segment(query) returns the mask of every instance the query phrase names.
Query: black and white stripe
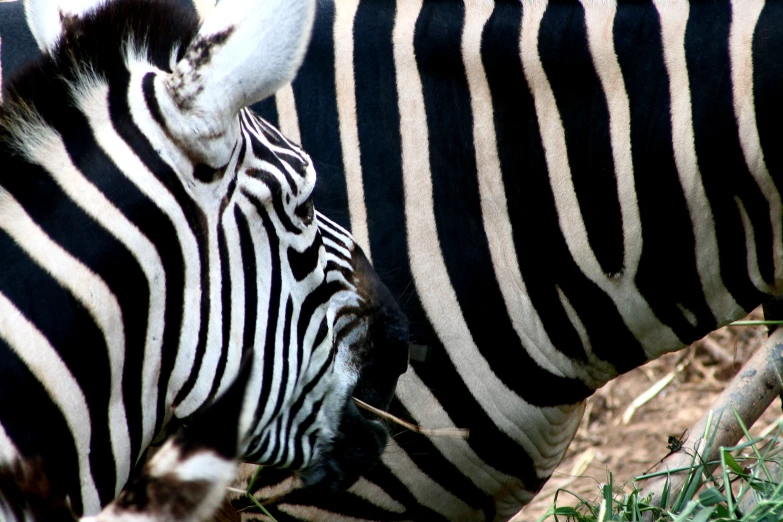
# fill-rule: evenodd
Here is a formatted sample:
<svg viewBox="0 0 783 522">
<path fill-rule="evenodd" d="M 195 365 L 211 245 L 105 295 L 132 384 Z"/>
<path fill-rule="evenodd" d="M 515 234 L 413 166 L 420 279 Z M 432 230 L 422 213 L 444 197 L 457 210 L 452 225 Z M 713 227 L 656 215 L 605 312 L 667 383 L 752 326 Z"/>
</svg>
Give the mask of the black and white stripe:
<svg viewBox="0 0 783 522">
<path fill-rule="evenodd" d="M 278 520 L 507 520 L 541 488 L 563 455 L 582 415 L 582 400 L 613 377 L 662 354 L 681 348 L 781 292 L 783 220 L 778 159 L 781 72 L 776 54 L 781 36 L 779 5 L 773 2 L 558 2 L 499 0 L 493 2 L 340 0 L 320 3 L 312 44 L 294 84 L 255 109 L 302 141 L 322 175 L 315 196 L 320 208 L 352 230 L 410 319 L 412 342 L 430 347 L 428 361 L 414 361 L 399 385 L 391 411 L 428 426 L 470 428 L 467 442 L 398 434 L 383 456 L 383 466 L 373 468 L 347 494 L 317 503 L 294 491 L 272 511 Z"/>
<path fill-rule="evenodd" d="M 273 127 L 242 107 L 293 76 L 307 40 L 313 2 L 223 3 L 201 28 L 193 13 L 155 0 L 119 0 L 97 10 L 73 13 L 47 2 L 28 4 L 28 22 L 45 55 L 5 84 L 0 120 L 0 519 L 11 520 L 49 516 L 19 502 L 36 473 L 45 473 L 53 493 L 77 515 L 94 515 L 118 496 L 155 437 L 179 430 L 98 520 L 166 518 L 201 520 L 221 497 L 238 459 L 299 470 L 305 482 L 328 490 L 348 486 L 381 452 L 385 439 L 383 427 L 362 417 L 349 398 L 353 394 L 384 408 L 407 361 L 406 327 L 401 313 L 345 229 L 313 210 L 315 170 L 308 156 Z M 259 20 L 276 28 L 252 59 L 269 63 L 260 69 L 234 62 L 235 50 Z M 51 20 L 63 28 L 51 34 Z M 383 378 L 367 384 L 368 374 Z"/>
<path fill-rule="evenodd" d="M 429 347 L 429 360 L 415 362 L 402 380 L 391 410 L 425 425 L 469 427 L 469 441 L 398 435 L 382 460 L 346 494 L 316 501 L 297 491 L 287 496 L 273 511 L 278 520 L 505 520 L 537 492 L 560 460 L 582 414 L 581 400 L 609 379 L 667 351 L 676 350 L 780 292 L 782 233 L 778 125 L 783 107 L 779 97 L 780 5 L 772 2 L 585 2 L 418 0 L 341 0 L 320 3 L 311 47 L 294 84 L 255 108 L 310 152 L 320 176 L 315 198 L 320 208 L 352 231 L 410 317 L 412 342 Z M 261 493 L 277 498 L 282 488 L 270 486 Z"/>
</svg>

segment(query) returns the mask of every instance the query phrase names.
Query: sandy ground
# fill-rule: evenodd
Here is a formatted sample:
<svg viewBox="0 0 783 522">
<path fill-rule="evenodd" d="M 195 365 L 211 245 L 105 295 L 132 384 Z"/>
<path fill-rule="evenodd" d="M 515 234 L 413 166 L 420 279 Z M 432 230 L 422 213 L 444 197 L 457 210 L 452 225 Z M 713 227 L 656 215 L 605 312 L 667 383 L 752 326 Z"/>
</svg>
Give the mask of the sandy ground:
<svg viewBox="0 0 783 522">
<path fill-rule="evenodd" d="M 582 424 L 563 461 L 537 498 L 514 518 L 513 522 L 535 522 L 552 506 L 557 488 L 565 488 L 589 500 L 599 497 L 599 488 L 607 482 L 607 470 L 612 471 L 615 487 L 632 492 L 631 478 L 643 473 L 669 453 L 667 445 L 669 435 L 678 437 L 705 413 L 723 388 L 766 337 L 766 329 L 762 327 L 733 327 L 720 329 L 694 344 L 691 349 L 671 354 L 626 374 L 611 382 L 590 398 Z M 677 373 L 672 382 L 651 400 L 637 410 L 627 425 L 623 425 L 622 418 L 630 403 L 671 371 Z M 750 431 L 754 435 L 781 419 L 781 400 L 777 398 Z M 558 497 L 558 505 L 576 505 L 575 498 L 561 492 Z M 750 315 L 752 319 L 761 319 L 759 310 Z M 548 516 L 547 522 L 555 519 Z"/>
</svg>

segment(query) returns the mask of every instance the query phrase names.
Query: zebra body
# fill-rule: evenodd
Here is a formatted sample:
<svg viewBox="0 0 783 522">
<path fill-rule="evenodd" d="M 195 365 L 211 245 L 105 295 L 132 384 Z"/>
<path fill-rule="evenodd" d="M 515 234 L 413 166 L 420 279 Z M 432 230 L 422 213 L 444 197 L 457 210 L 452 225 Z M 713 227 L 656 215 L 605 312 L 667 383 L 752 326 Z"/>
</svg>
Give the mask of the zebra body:
<svg viewBox="0 0 783 522">
<path fill-rule="evenodd" d="M 468 441 L 397 435 L 377 466 L 344 495 L 316 503 L 294 493 L 278 502 L 277 520 L 507 520 L 538 491 L 560 461 L 581 420 L 583 399 L 610 379 L 664 353 L 677 350 L 781 292 L 781 169 L 779 165 L 780 72 L 778 63 L 780 4 L 772 2 L 604 2 L 340 0 L 320 3 L 311 47 L 294 84 L 255 108 L 303 144 L 327 181 L 316 189 L 316 201 L 351 230 L 410 318 L 411 342 L 430 347 L 429 360 L 414 362 L 400 381 L 391 411 L 424 425 L 469 428 Z M 298 130 L 298 120 L 321 124 Z M 280 491 L 272 486 L 261 494 L 276 497 Z"/>
<path fill-rule="evenodd" d="M 201 26 L 193 13 L 164 2 L 120 0 L 99 8 L 32 1 L 25 6 L 30 29 L 45 55 L 6 84 L 0 112 L 0 493 L 0 517 L 4 520 L 48 520 L 98 514 L 97 520 L 202 520 L 223 496 L 237 459 L 294 469 L 316 490 L 346 487 L 382 452 L 386 433 L 378 423 L 364 419 L 350 400 L 352 394 L 384 408 L 408 360 L 404 318 L 346 230 L 315 212 L 311 196 L 316 174 L 309 156 L 246 108 L 292 78 L 305 51 L 315 3 L 225 1 Z M 52 497 L 61 497 L 56 516 L 34 499 L 37 473 L 45 473 Z M 176 432 L 143 470 L 134 471 L 152 441 Z M 268 31 L 257 49 L 239 62 L 237 53 L 264 28 Z M 119 495 L 132 473 L 136 478 L 115 502 L 100 511 Z"/>
</svg>

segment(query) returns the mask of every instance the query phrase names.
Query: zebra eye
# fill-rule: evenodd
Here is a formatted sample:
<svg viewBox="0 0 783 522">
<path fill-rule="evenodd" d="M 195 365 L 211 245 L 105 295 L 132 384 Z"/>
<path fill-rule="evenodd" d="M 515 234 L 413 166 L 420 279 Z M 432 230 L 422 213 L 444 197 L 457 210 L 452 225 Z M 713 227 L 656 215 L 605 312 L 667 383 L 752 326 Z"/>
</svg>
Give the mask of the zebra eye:
<svg viewBox="0 0 783 522">
<path fill-rule="evenodd" d="M 304 225 L 309 225 L 312 223 L 314 216 L 314 206 L 313 202 L 312 197 L 310 197 L 306 200 L 295 209 L 295 214 L 300 218 Z"/>
</svg>

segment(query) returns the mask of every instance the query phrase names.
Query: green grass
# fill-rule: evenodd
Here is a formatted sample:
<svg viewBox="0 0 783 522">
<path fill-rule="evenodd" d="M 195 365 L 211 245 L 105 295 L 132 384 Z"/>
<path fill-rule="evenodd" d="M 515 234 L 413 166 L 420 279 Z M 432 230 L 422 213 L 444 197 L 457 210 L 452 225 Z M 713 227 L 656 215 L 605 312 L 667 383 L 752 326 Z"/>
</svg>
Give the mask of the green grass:
<svg viewBox="0 0 783 522">
<path fill-rule="evenodd" d="M 783 443 L 780 439 L 783 424 L 769 437 L 752 439 L 745 425 L 738 419 L 748 441 L 733 447 L 720 447 L 720 459 L 713 462 L 704 462 L 694 454 L 690 467 L 638 476 L 632 481 L 633 491 L 629 494 L 615 487 L 612 472 L 607 472 L 608 478 L 593 499 L 585 499 L 565 489 L 558 490 L 554 496 L 553 505 L 538 522 L 596 522 L 615 521 L 700 522 L 714 521 L 771 522 L 783 521 Z M 673 491 L 667 476 L 660 500 L 656 503 L 645 497 L 637 481 L 681 471 L 689 473 L 680 491 Z M 705 433 L 706 444 L 704 454 L 708 453 L 714 435 Z M 568 498 L 578 501 L 574 507 L 563 505 Z"/>
</svg>

